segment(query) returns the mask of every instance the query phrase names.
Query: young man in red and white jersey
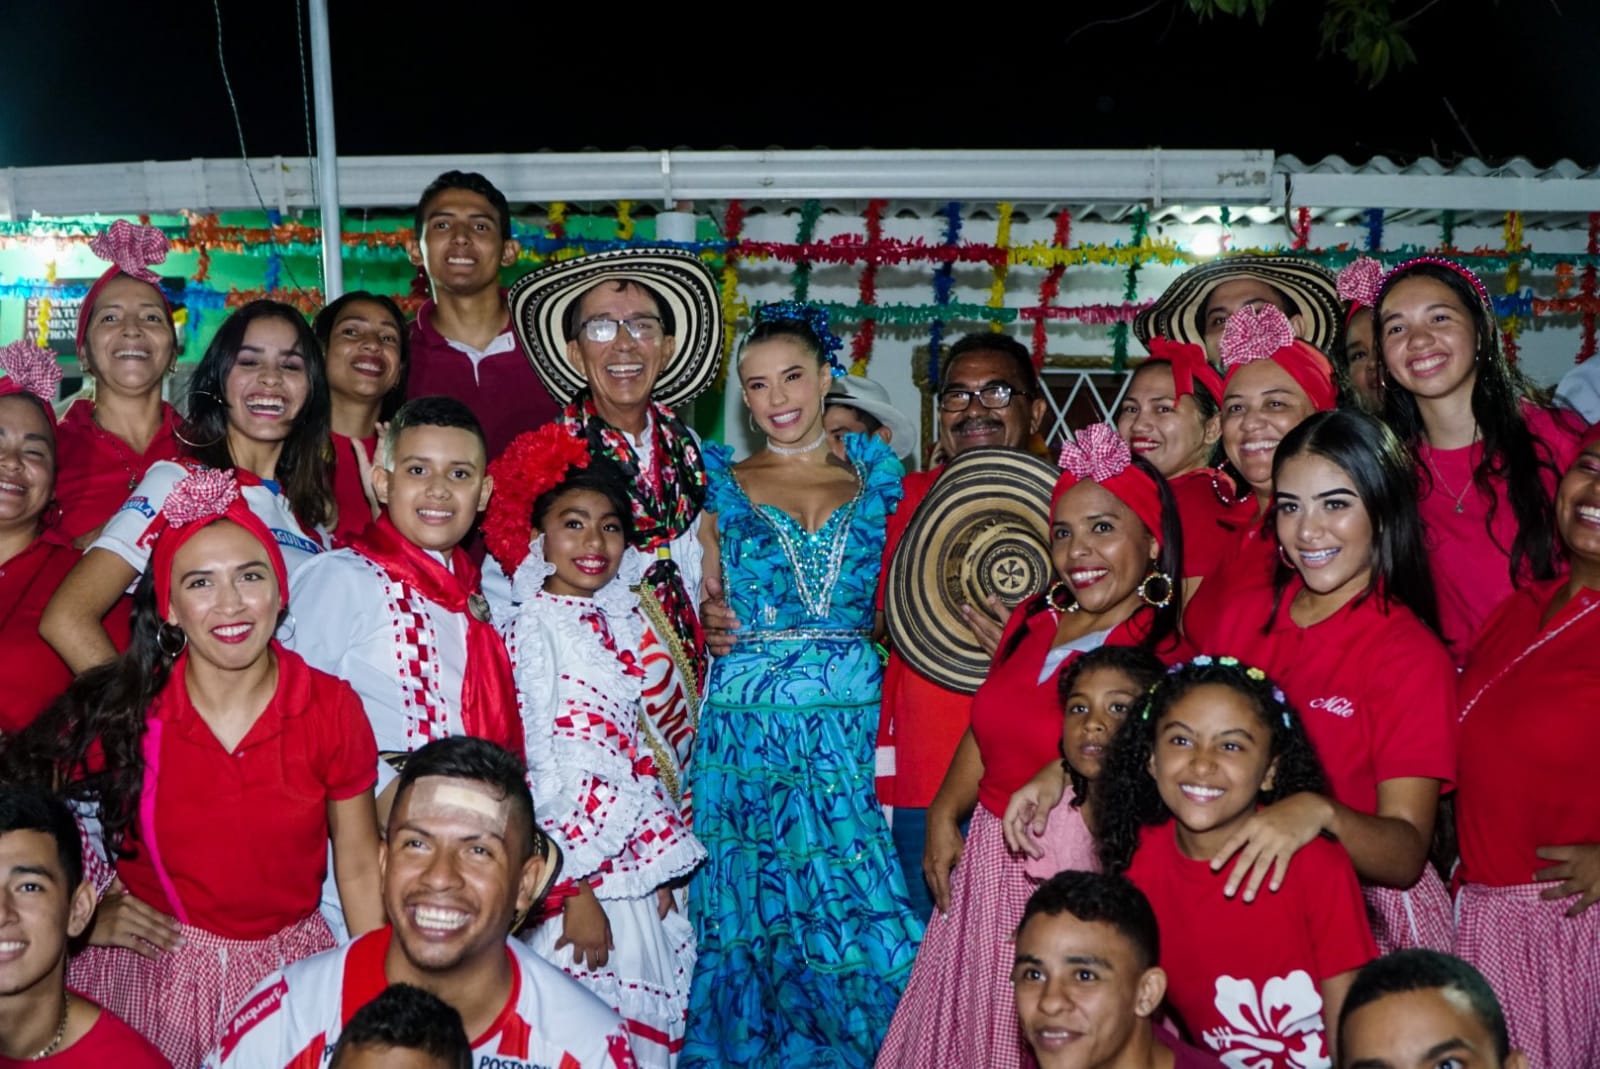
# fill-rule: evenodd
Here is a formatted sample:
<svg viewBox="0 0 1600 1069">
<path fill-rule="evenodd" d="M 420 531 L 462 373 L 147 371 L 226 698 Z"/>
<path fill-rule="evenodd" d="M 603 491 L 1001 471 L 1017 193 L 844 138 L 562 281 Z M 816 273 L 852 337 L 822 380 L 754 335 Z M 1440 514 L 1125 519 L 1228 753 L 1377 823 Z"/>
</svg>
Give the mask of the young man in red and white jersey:
<svg viewBox="0 0 1600 1069">
<path fill-rule="evenodd" d="M 508 936 L 513 924 L 537 901 L 559 870 L 559 852 L 539 832 L 520 760 L 490 742 L 469 736 L 433 741 L 410 755 L 400 776 L 382 853 L 383 899 L 389 925 L 337 949 L 309 958 L 267 978 L 236 1011 L 219 1048 L 206 1060 L 206 1069 L 318 1069 L 354 1013 L 394 982 L 427 989 L 459 1012 L 471 1038 L 476 1069 L 633 1069 L 635 1064 L 621 1019 L 585 988 Z"/>
</svg>

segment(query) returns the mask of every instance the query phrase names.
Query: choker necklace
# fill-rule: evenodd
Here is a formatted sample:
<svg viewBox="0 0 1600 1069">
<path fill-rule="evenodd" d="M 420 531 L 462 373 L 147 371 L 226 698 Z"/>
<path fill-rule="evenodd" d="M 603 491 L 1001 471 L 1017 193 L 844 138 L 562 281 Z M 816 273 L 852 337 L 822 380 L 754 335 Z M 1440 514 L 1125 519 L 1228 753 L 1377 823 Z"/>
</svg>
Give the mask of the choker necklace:
<svg viewBox="0 0 1600 1069">
<path fill-rule="evenodd" d="M 67 1026 L 70 995 L 64 988 L 60 1020 L 54 1037 L 49 1044 L 28 1060 L 34 1061 L 41 1060 L 55 1053 L 63 1040 Z"/>
<path fill-rule="evenodd" d="M 827 442 L 828 432 L 824 429 L 815 440 L 807 444 L 790 447 L 777 444 L 768 439 L 766 447 L 769 452 L 782 456 L 792 456 L 806 454 L 820 449 Z"/>
</svg>

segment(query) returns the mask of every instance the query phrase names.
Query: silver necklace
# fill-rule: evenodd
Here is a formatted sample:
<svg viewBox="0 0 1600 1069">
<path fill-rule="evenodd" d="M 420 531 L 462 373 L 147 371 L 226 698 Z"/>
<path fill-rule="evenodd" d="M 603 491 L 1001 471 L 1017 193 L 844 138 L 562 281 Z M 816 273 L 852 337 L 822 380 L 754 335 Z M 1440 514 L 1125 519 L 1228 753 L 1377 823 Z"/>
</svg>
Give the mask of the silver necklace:
<svg viewBox="0 0 1600 1069">
<path fill-rule="evenodd" d="M 1436 482 L 1454 499 L 1454 512 L 1461 515 L 1464 511 L 1464 498 L 1466 494 L 1472 487 L 1473 483 L 1470 477 L 1467 483 L 1459 493 L 1455 492 L 1451 486 L 1442 477 L 1432 459 L 1431 448 L 1425 461 Z"/>
<path fill-rule="evenodd" d="M 815 440 L 807 444 L 790 447 L 777 444 L 768 439 L 766 446 L 767 450 L 775 455 L 788 456 L 802 455 L 813 452 L 821 448 L 827 440 L 827 431 L 824 429 Z"/>
</svg>

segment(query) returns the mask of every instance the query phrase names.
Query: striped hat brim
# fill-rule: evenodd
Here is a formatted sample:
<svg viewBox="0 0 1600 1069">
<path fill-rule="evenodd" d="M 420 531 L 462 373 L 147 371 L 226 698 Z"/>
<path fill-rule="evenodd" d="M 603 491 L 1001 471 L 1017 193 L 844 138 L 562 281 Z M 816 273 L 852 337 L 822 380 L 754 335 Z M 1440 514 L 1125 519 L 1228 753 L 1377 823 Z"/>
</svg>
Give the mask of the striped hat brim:
<svg viewBox="0 0 1600 1069">
<path fill-rule="evenodd" d="M 1207 298 L 1219 284 L 1240 279 L 1254 279 L 1280 290 L 1293 302 L 1304 323 L 1304 340 L 1325 353 L 1332 353 L 1344 318 L 1334 274 L 1319 264 L 1298 257 L 1246 254 L 1216 259 L 1190 268 L 1177 278 L 1151 307 L 1136 316 L 1132 332 L 1147 349 L 1152 336 L 1162 336 L 1174 341 L 1204 344 L 1204 326 L 1201 320 Z"/>
<path fill-rule="evenodd" d="M 518 280 L 507 292 L 513 325 L 538 378 L 560 404 L 568 404 L 587 384 L 582 372 L 571 362 L 563 324 L 570 305 L 603 282 L 633 281 L 647 286 L 667 303 L 674 325 L 675 349 L 663 367 L 652 391 L 653 400 L 672 408 L 691 400 L 714 382 L 722 356 L 724 335 L 720 300 L 714 275 L 694 254 L 675 248 L 646 247 L 602 252 L 553 263 Z"/>
<path fill-rule="evenodd" d="M 985 602 L 992 593 L 1009 609 L 1045 589 L 1053 574 L 1048 538 L 1050 497 L 1058 472 L 1049 462 L 1022 451 L 996 448 L 965 451 L 947 465 L 917 509 L 891 561 L 885 595 L 886 622 L 893 646 L 914 670 L 940 686 L 961 693 L 973 693 L 984 680 L 991 661 L 960 614 L 964 604 L 986 613 Z"/>
</svg>

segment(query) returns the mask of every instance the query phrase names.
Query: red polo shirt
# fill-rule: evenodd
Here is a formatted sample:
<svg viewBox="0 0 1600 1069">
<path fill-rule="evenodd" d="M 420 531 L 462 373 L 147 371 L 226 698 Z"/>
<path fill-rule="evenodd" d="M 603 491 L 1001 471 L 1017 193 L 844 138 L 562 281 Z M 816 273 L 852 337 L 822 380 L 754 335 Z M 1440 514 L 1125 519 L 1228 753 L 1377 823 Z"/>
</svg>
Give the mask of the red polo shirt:
<svg viewBox="0 0 1600 1069">
<path fill-rule="evenodd" d="M 1234 535 L 1232 545 L 1201 584 L 1194 597 L 1184 604 L 1182 626 L 1184 639 L 1177 660 L 1187 660 L 1198 654 L 1225 652 L 1213 648 L 1213 642 L 1229 604 L 1249 591 L 1270 590 L 1278 562 L 1278 547 L 1275 530 L 1250 517 Z"/>
<path fill-rule="evenodd" d="M 1206 652 L 1232 656 L 1264 671 L 1280 686 L 1303 721 L 1327 775 L 1333 798 L 1351 808 L 1368 814 L 1376 813 L 1378 784 L 1390 779 L 1429 778 L 1453 784 L 1457 770 L 1453 722 L 1457 672 L 1441 640 L 1401 604 L 1382 605 L 1376 597 L 1353 600 L 1327 619 L 1305 628 L 1290 619 L 1289 604 L 1304 584 L 1296 576 L 1277 605 L 1271 587 L 1254 586 L 1240 591 L 1225 603 Z"/>
<path fill-rule="evenodd" d="M 170 1063 L 146 1039 L 109 1011 L 102 1008 L 94 1024 L 82 1037 L 58 1053 L 42 1059 L 12 1059 L 0 1055 L 0 1069 L 23 1067 L 30 1069 L 105 1069 L 108 1065 L 120 1069 L 171 1069 Z M 85 1002 L 92 1001 L 74 992 L 76 998 Z"/>
<path fill-rule="evenodd" d="M 6 680 L 0 699 L 0 735 L 21 732 L 72 682 L 72 673 L 53 648 L 39 636 L 39 623 L 44 608 L 69 570 L 79 561 L 80 554 L 51 535 L 38 538 L 21 553 L 0 565 L 0 679 Z"/>
<path fill-rule="evenodd" d="M 145 453 L 137 453 L 122 439 L 100 428 L 93 418 L 94 402 L 82 398 L 70 406 L 57 425 L 57 477 L 55 494 L 63 512 L 59 529 L 68 543 L 104 524 L 118 510 L 152 464 L 161 460 L 179 461 L 184 452 L 174 432 L 180 420 L 172 407 L 163 403 L 161 425 Z"/>
<path fill-rule="evenodd" d="M 968 724 L 972 696 L 943 688 L 912 669 L 896 651 L 891 650 L 884 676 L 880 720 L 880 739 L 892 739 L 895 752 L 895 777 L 879 781 L 880 801 L 889 806 L 926 809 L 936 795 Z M 876 605 L 882 611 L 890 562 L 916 511 L 942 471 L 942 467 L 924 472 L 909 472 L 902 479 L 903 496 L 899 506 L 888 518 Z"/>
<path fill-rule="evenodd" d="M 155 845 L 189 923 L 231 939 L 260 939 L 275 933 L 317 911 L 326 867 L 329 802 L 349 799 L 375 786 L 377 749 L 360 700 L 346 682 L 308 667 L 300 657 L 273 642 L 279 673 L 276 693 L 234 752 L 226 751 L 190 700 L 183 683 L 186 655 L 176 663 L 147 730 L 159 731 L 154 806 Z M 174 912 L 145 843 L 139 843 L 136 856 L 118 861 L 118 872 L 133 895 L 160 910 Z M 150 806 L 151 772 L 147 766 L 140 816 Z"/>
<path fill-rule="evenodd" d="M 377 439 L 375 435 L 356 440 L 333 432 L 331 438 L 333 453 L 333 492 L 338 511 L 337 521 L 332 533 L 335 546 L 346 546 L 372 522 L 371 508 L 363 488 L 359 463 L 354 454 L 354 448 L 360 447 L 368 458 L 376 459 Z"/>
<path fill-rule="evenodd" d="M 1548 620 L 1544 618 L 1566 579 L 1534 583 L 1511 594 L 1488 619 L 1459 681 L 1458 693 L 1462 706 L 1457 727 L 1460 756 L 1457 819 L 1462 878 L 1469 882 L 1504 887 L 1532 882 L 1534 871 L 1555 864 L 1535 857 L 1538 847 L 1600 843 L 1600 806 L 1594 805 L 1595 755 L 1600 747 L 1600 592 L 1583 588 Z"/>
<path fill-rule="evenodd" d="M 436 395 L 454 397 L 468 406 L 482 423 L 490 459 L 497 457 L 517 434 L 537 428 L 553 420 L 561 410 L 533 371 L 532 364 L 509 325 L 490 347 L 507 344 L 500 339 L 510 338 L 509 346 L 477 360 L 455 346 L 431 325 L 435 302 L 430 299 L 424 302 L 410 326 L 409 365 L 407 376 L 407 399 Z"/>
<path fill-rule="evenodd" d="M 1232 481 L 1223 473 L 1211 468 L 1202 468 L 1168 481 L 1178 508 L 1183 537 L 1183 578 L 1209 576 L 1239 544 L 1242 529 L 1252 521 L 1257 504 L 1252 494 L 1241 501 L 1227 501 L 1223 495 L 1233 493 Z"/>
</svg>

